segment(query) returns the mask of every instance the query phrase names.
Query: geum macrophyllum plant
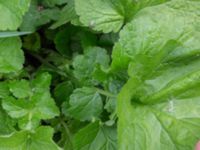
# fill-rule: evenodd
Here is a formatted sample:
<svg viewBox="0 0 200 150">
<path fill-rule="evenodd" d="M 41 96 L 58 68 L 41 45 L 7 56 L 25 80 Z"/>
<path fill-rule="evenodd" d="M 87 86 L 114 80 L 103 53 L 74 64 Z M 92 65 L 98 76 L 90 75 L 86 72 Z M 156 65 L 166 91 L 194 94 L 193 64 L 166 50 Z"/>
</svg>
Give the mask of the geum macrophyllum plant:
<svg viewBox="0 0 200 150">
<path fill-rule="evenodd" d="M 0 150 L 108 150 L 192 150 L 200 139 L 200 32 L 200 0 L 194 0 L 70 0 L 0 0 L 0 122 Z"/>
</svg>

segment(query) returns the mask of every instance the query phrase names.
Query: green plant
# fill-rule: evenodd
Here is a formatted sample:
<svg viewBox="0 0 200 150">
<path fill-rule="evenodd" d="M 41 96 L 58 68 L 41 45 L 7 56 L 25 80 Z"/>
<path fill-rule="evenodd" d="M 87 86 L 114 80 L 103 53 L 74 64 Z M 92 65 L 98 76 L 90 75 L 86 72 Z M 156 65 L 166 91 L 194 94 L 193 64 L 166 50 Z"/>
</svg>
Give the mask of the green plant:
<svg viewBox="0 0 200 150">
<path fill-rule="evenodd" d="M 0 150 L 61 150 L 154 150 L 192 150 L 200 137 L 200 60 L 200 2 L 195 0 L 72 0 L 0 0 L 0 80 Z"/>
</svg>

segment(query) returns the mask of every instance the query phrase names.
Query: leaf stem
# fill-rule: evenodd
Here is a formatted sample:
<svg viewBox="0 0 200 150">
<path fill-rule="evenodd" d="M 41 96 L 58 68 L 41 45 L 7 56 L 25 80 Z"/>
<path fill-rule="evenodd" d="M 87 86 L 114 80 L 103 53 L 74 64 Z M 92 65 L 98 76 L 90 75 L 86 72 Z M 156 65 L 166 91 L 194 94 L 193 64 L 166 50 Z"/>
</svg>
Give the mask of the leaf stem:
<svg viewBox="0 0 200 150">
<path fill-rule="evenodd" d="M 116 95 L 113 94 L 107 91 L 97 88 L 96 89 L 98 93 L 108 97 L 111 97 L 116 98 Z"/>
<path fill-rule="evenodd" d="M 71 136 L 69 128 L 68 128 L 66 123 L 64 122 L 62 118 L 60 120 L 61 124 L 64 128 L 67 136 L 69 140 L 70 147 L 73 147 L 72 140 L 72 136 Z"/>
</svg>

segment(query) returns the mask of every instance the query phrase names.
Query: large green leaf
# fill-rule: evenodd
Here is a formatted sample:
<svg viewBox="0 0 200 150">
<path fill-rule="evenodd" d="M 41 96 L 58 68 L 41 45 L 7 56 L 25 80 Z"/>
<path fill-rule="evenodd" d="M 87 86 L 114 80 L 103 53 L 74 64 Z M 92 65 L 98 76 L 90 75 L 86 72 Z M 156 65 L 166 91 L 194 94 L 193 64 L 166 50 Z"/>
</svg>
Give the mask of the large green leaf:
<svg viewBox="0 0 200 150">
<path fill-rule="evenodd" d="M 109 32 L 113 31 L 116 32 L 120 29 L 124 22 L 124 18 L 122 10 L 123 9 L 122 5 L 119 0 L 113 0 L 115 1 L 109 0 L 75 0 L 75 9 L 77 13 L 80 17 L 80 21 L 85 25 L 90 27 L 98 31 L 102 31 L 106 33 Z"/>
<path fill-rule="evenodd" d="M 144 64 L 144 59 L 148 58 L 142 58 L 141 53 L 150 53 L 148 57 L 151 60 L 155 53 L 157 53 L 162 49 L 166 49 L 166 53 L 170 50 L 170 46 L 172 46 L 178 42 L 184 42 L 184 46 L 181 52 L 185 51 L 186 54 L 188 51 L 186 48 L 193 44 L 197 44 L 198 40 L 199 16 L 198 17 L 199 8 L 198 2 L 194 2 L 186 1 L 178 0 L 180 1 L 174 1 L 166 3 L 157 7 L 148 7 L 138 13 L 132 21 L 131 23 L 127 24 L 120 34 L 120 38 L 119 42 L 115 44 L 114 50 L 112 56 L 113 60 L 112 64 L 112 68 L 116 70 L 121 69 L 127 68 L 129 61 L 137 59 L 143 62 L 141 65 Z M 148 37 L 151 36 L 150 38 L 144 40 L 140 40 L 145 37 Z M 190 43 L 189 39 L 193 40 L 194 37 L 194 42 Z M 184 36 L 188 36 L 185 37 L 188 41 L 184 41 Z M 164 56 L 166 54 L 160 54 L 160 57 Z M 188 4 L 192 7 L 187 8 Z M 154 58 L 155 61 L 160 58 Z M 195 22 L 195 25 L 191 23 L 191 22 Z M 193 51 L 197 50 L 195 47 Z M 179 48 L 176 53 L 178 54 Z M 172 3 L 175 3 L 173 7 Z M 161 13 L 157 13 L 158 10 Z M 164 20 L 159 18 L 164 18 Z"/>
<path fill-rule="evenodd" d="M 194 148 L 195 144 L 200 138 L 200 67 L 200 61 L 199 57 L 200 51 L 200 19 L 199 15 L 200 11 L 200 5 L 199 1 L 180 0 L 173 0 L 173 1 L 153 7 L 146 8 L 140 11 L 132 22 L 125 27 L 121 34 L 120 42 L 115 45 L 113 57 L 114 60 L 112 66 L 115 70 L 125 69 L 129 66 L 128 70 L 130 78 L 122 90 L 118 98 L 118 118 L 119 116 L 118 128 L 119 150 L 126 150 L 190 150 Z"/>
<path fill-rule="evenodd" d="M 19 71 L 23 67 L 24 59 L 23 51 L 21 49 L 21 42 L 19 38 L 17 37 L 12 37 L 8 38 L 0 38 L 0 73 L 7 73 Z"/>
<path fill-rule="evenodd" d="M 74 146 L 74 150 L 117 150 L 117 137 L 116 128 L 114 127 L 108 127 L 104 125 L 100 125 L 99 122 L 94 122 L 96 123 L 92 123 L 83 128 L 75 134 L 73 141 Z"/>
<path fill-rule="evenodd" d="M 9 115 L 13 118 L 14 118 L 18 119 L 18 123 L 20 128 L 25 129 L 33 129 L 39 125 L 41 119 L 49 119 L 54 117 L 58 115 L 59 111 L 50 95 L 49 88 L 51 77 L 49 74 L 45 73 L 38 75 L 30 84 L 29 82 L 25 80 L 17 81 L 12 81 L 9 86 L 10 86 L 10 90 L 15 97 L 11 97 L 11 96 L 3 98 L 2 105 L 3 107 Z M 14 98 L 16 97 L 20 99 L 18 99 Z"/>
<path fill-rule="evenodd" d="M 98 31 L 102 31 L 105 33 L 112 32 L 118 32 L 123 25 L 123 24 L 130 21 L 139 10 L 146 7 L 156 5 L 167 1 L 169 0 L 139 0 L 141 1 L 135 0 L 75 0 L 75 9 L 77 13 L 80 17 L 80 21 L 86 26 L 88 26 L 93 29 Z"/>
<path fill-rule="evenodd" d="M 28 9 L 30 4 L 30 0 L 10 0 L 6 1 L 4 0 L 0 0 L 0 15 L 1 13 L 0 22 L 0 30 L 16 30 L 20 25 L 22 21 L 23 16 Z"/>
<path fill-rule="evenodd" d="M 19 131 L 20 132 L 15 132 L 9 135 L 1 136 L 0 137 L 0 150 L 37 150 L 39 149 L 44 150 L 48 149 L 49 150 L 61 150 L 53 141 L 51 138 L 52 138 L 53 133 L 53 129 L 49 127 L 40 127 L 36 129 L 34 133 L 31 133 L 25 130 Z"/>
</svg>

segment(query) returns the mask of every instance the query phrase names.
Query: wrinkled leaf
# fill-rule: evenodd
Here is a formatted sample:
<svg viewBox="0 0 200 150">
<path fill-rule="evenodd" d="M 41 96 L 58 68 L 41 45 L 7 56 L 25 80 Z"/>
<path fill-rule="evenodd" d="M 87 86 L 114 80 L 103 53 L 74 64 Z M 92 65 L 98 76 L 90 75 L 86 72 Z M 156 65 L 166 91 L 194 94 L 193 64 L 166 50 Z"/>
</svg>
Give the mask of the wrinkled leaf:
<svg viewBox="0 0 200 150">
<path fill-rule="evenodd" d="M 81 81 L 86 83 L 87 81 L 90 82 L 91 82 L 91 77 L 94 72 L 95 79 L 96 78 L 101 78 L 96 76 L 100 75 L 101 77 L 101 72 L 98 72 L 97 69 L 101 69 L 98 67 L 99 65 L 104 67 L 107 68 L 110 60 L 108 55 L 107 54 L 106 50 L 98 47 L 90 47 L 85 50 L 85 54 L 84 55 L 80 55 L 76 56 L 73 62 L 74 72 L 75 77 Z"/>
<path fill-rule="evenodd" d="M 0 3 L 0 15 L 1 13 L 0 22 L 0 30 L 15 30 L 19 27 L 22 22 L 22 20 L 23 16 L 28 9 L 30 4 L 30 0 L 12 0 L 4 1 L 6 0 L 1 0 Z"/>
<path fill-rule="evenodd" d="M 17 37 L 13 37 L 9 38 L 0 38 L 0 73 L 7 73 L 19 71 L 21 69 L 22 69 L 24 61 L 24 57 L 23 53 L 21 49 L 21 42 L 19 38 Z"/>
<path fill-rule="evenodd" d="M 99 122 L 94 122 L 96 123 L 92 123 L 83 128 L 75 134 L 73 141 L 74 145 L 74 150 L 112 150 L 117 150 L 117 143 L 116 132 L 116 128 L 112 127 L 108 127 L 104 125 L 100 125 Z"/>
<path fill-rule="evenodd" d="M 200 98 L 200 75 L 199 64 L 200 45 L 199 16 L 200 4 L 198 1 L 180 0 L 174 0 L 174 1 L 153 7 L 146 8 L 139 12 L 133 21 L 125 27 L 121 34 L 120 42 L 115 45 L 115 50 L 113 56 L 114 61 L 112 67 L 117 70 L 129 67 L 128 70 L 130 78 L 120 93 L 118 100 L 118 118 L 119 116 L 118 129 L 119 149 L 122 150 L 180 150 L 188 150 L 193 149 L 196 143 L 200 138 L 200 114 L 199 110 Z"/>
<path fill-rule="evenodd" d="M 100 31 L 102 31 L 106 33 L 113 31 L 116 32 L 121 28 L 124 22 L 124 18 L 123 13 L 121 9 L 122 6 L 120 2 L 119 1 L 105 0 L 100 0 L 102 1 L 96 0 L 75 0 L 75 9 L 77 13 L 80 17 L 80 21 L 85 25 L 90 27 L 95 30 Z"/>
<path fill-rule="evenodd" d="M 100 113 L 101 115 L 103 105 L 101 96 L 100 95 L 95 88 L 83 87 L 84 88 L 75 89 L 71 96 L 70 95 L 69 107 L 67 111 L 68 111 L 69 115 L 73 117 L 82 121 L 87 120 L 93 120 L 99 117 Z"/>
</svg>

